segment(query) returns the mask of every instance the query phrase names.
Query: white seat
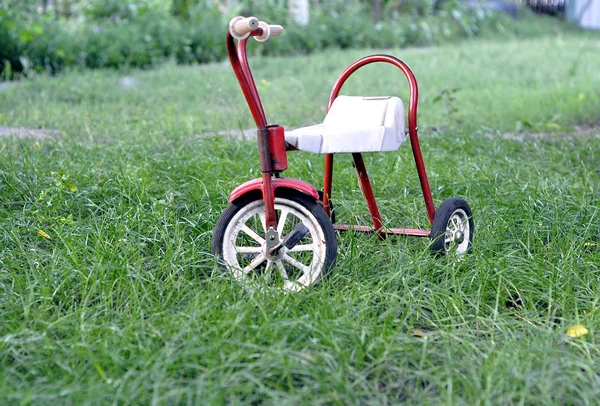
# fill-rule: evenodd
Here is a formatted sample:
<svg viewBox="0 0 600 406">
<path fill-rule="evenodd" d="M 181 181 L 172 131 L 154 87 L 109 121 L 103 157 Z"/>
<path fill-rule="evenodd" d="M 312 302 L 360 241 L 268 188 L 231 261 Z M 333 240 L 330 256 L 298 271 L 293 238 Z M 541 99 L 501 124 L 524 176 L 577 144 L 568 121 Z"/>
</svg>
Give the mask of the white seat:
<svg viewBox="0 0 600 406">
<path fill-rule="evenodd" d="M 285 133 L 285 140 L 299 150 L 321 154 L 392 151 L 397 150 L 406 138 L 404 108 L 402 101 L 397 97 L 372 97 L 338 96 L 329 110 L 323 123 L 293 130 Z"/>
</svg>

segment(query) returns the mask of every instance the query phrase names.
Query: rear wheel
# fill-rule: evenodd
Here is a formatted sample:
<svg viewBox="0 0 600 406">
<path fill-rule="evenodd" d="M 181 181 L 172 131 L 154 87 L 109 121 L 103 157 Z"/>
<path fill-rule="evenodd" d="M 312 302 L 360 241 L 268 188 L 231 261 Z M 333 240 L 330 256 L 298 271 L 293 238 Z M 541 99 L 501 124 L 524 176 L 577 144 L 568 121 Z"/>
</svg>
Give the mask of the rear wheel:
<svg viewBox="0 0 600 406">
<path fill-rule="evenodd" d="M 277 232 L 279 241 L 283 241 L 287 235 L 301 222 L 309 231 L 290 249 L 283 247 L 274 255 L 268 252 L 265 239 L 265 208 L 260 193 L 248 195 L 229 205 L 218 220 L 213 233 L 212 252 L 217 255 L 221 263 L 237 279 L 250 284 L 270 284 L 289 292 L 296 292 L 313 285 L 326 276 L 334 265 L 337 254 L 337 244 L 334 230 L 330 220 L 319 203 L 312 198 L 300 192 L 286 190 L 277 192 L 275 200 L 275 209 L 278 217 Z"/>
<path fill-rule="evenodd" d="M 430 235 L 432 241 L 431 250 L 435 255 L 454 254 L 463 255 L 472 251 L 472 243 L 474 231 L 474 224 L 470 207 L 465 200 L 458 198 L 450 198 L 443 201 L 436 211 Z"/>
</svg>

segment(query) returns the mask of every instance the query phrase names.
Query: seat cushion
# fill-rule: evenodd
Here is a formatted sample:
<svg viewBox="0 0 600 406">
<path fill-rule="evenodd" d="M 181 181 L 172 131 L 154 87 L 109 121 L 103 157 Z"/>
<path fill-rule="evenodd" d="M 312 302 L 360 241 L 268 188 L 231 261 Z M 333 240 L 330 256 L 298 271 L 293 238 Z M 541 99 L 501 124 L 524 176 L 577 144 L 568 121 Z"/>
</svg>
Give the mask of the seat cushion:
<svg viewBox="0 0 600 406">
<path fill-rule="evenodd" d="M 396 97 L 369 97 L 339 96 L 334 102 L 322 124 L 305 127 L 286 132 L 285 139 L 288 143 L 300 150 L 321 154 L 336 153 L 395 151 L 406 139 L 405 128 L 404 108 L 401 100 Z"/>
</svg>

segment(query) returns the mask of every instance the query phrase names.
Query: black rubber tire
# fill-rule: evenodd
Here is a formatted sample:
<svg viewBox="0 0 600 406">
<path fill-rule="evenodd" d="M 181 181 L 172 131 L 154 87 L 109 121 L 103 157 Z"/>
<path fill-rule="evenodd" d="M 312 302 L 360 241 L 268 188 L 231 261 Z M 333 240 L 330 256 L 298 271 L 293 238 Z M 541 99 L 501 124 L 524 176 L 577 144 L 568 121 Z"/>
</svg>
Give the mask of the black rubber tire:
<svg viewBox="0 0 600 406">
<path fill-rule="evenodd" d="M 328 203 L 330 210 L 330 217 L 329 215 L 332 224 L 336 224 L 336 214 L 334 205 L 332 200 L 330 199 L 329 198 Z M 317 191 L 319 199 L 319 201 L 322 205 L 324 193 L 322 190 L 318 190 L 320 191 Z"/>
<path fill-rule="evenodd" d="M 287 189 L 277 189 L 275 203 L 281 198 L 290 200 L 302 206 L 314 216 L 318 223 L 318 227 L 322 230 L 325 241 L 325 258 L 318 279 L 314 281 L 313 285 L 317 283 L 328 275 L 335 265 L 337 254 L 337 244 L 335 231 L 331 221 L 323 209 L 321 204 L 313 198 L 301 192 Z M 229 224 L 236 214 L 247 205 L 263 198 L 260 193 L 250 193 L 238 199 L 232 203 L 224 210 L 216 224 L 214 229 L 211 250 L 214 255 L 218 257 L 220 266 L 227 271 L 227 265 L 223 258 L 225 232 Z"/>
<path fill-rule="evenodd" d="M 436 211 L 430 234 L 430 238 L 432 242 L 430 248 L 433 254 L 437 256 L 444 255 L 450 252 L 446 246 L 444 238 L 449 225 L 449 221 L 455 213 L 460 214 L 464 213 L 468 218 L 468 244 L 463 252 L 456 252 L 461 255 L 472 252 L 472 244 L 474 232 L 474 223 L 471 208 L 465 200 L 458 198 L 450 198 L 443 201 Z"/>
</svg>

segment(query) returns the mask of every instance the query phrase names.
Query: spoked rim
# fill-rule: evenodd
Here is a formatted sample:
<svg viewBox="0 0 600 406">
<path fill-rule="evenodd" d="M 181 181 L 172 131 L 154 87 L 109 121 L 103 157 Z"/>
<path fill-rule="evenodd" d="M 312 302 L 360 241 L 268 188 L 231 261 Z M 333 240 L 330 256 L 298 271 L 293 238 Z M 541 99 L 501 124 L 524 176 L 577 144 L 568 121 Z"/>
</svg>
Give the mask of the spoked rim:
<svg viewBox="0 0 600 406">
<path fill-rule="evenodd" d="M 453 212 L 448 221 L 444 238 L 444 251 L 459 254 L 465 254 L 469 248 L 471 230 L 470 228 L 469 217 L 465 210 L 459 208 Z"/>
<path fill-rule="evenodd" d="M 248 284 L 259 285 L 275 281 L 275 285 L 279 283 L 284 291 L 291 292 L 297 292 L 319 281 L 324 270 L 326 254 L 326 246 L 324 233 L 315 216 L 304 206 L 290 199 L 275 197 L 275 209 L 278 216 L 277 232 L 280 242 L 301 221 L 309 230 L 306 236 L 295 246 L 291 250 L 284 247 L 274 256 L 267 252 L 265 238 L 265 212 L 263 200 L 257 200 L 246 205 L 235 214 L 226 228 L 223 240 L 223 259 L 235 278 Z"/>
</svg>

